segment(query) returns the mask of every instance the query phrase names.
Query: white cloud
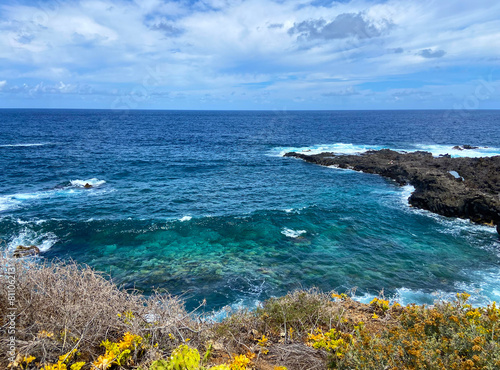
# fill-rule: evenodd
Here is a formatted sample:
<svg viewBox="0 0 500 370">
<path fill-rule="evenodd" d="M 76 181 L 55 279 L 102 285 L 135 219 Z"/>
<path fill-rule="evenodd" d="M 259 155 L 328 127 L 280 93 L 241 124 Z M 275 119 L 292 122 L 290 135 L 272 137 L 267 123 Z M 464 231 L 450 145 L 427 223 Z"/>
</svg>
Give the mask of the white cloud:
<svg viewBox="0 0 500 370">
<path fill-rule="evenodd" d="M 0 90 L 1 90 L 6 86 L 7 82 L 6 80 L 2 80 L 1 82 L 0 80 Z"/>
<path fill-rule="evenodd" d="M 143 1 L 107 0 L 85 0 L 63 2 L 55 1 L 47 7 L 12 5 L 0 5 L 0 32 L 7 37 L 0 38 L 0 75 L 13 75 L 18 80 L 27 79 L 32 87 L 43 81 L 44 85 L 33 91 L 40 93 L 67 92 L 68 86 L 95 85 L 97 91 L 134 88 L 148 79 L 155 83 L 147 89 L 154 92 L 176 92 L 227 96 L 233 90 L 254 95 L 249 84 L 263 84 L 259 90 L 282 97 L 297 97 L 289 91 L 344 97 L 358 95 L 349 93 L 349 88 L 361 93 L 356 84 L 374 82 L 431 70 L 456 66 L 493 67 L 500 47 L 500 3 L 485 0 L 475 3 L 437 2 L 430 0 L 411 3 L 401 0 L 390 0 L 377 4 L 369 0 L 334 4 L 328 7 L 313 6 L 309 0 L 278 1 L 260 0 L 202 0 L 191 5 L 187 2 L 152 0 Z M 63 78 L 64 89 L 56 88 Z"/>
</svg>

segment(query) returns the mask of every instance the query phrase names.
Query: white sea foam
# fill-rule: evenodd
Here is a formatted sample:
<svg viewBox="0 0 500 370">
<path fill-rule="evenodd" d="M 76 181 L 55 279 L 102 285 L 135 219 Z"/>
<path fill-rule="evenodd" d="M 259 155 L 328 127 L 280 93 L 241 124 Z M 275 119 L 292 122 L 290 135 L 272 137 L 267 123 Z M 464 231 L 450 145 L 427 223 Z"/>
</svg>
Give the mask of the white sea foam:
<svg viewBox="0 0 500 370">
<path fill-rule="evenodd" d="M 468 302 L 473 305 L 486 305 L 494 301 L 498 302 L 500 299 L 500 271 L 492 269 L 481 271 L 468 271 L 467 275 L 472 277 L 472 281 L 467 283 L 460 282 L 455 284 L 450 291 L 439 290 L 429 291 L 425 291 L 421 289 L 412 289 L 404 287 L 397 288 L 393 295 L 384 297 L 392 303 L 397 302 L 402 305 L 407 305 L 412 303 L 432 305 L 437 301 L 452 301 L 456 299 L 456 294 L 464 292 L 472 294 Z M 355 300 L 366 304 L 379 295 L 366 293 L 362 295 L 354 297 Z"/>
<path fill-rule="evenodd" d="M 236 302 L 230 305 L 224 307 L 203 318 L 204 322 L 213 323 L 220 322 L 229 316 L 233 313 L 242 310 L 252 310 L 262 306 L 262 302 L 259 300 L 252 300 L 247 299 L 245 300 L 241 299 Z"/>
<path fill-rule="evenodd" d="M 422 150 L 424 151 L 431 152 L 434 156 L 438 156 L 448 154 L 452 157 L 488 157 L 500 155 L 500 148 L 494 147 L 480 147 L 476 149 L 466 149 L 462 150 L 458 149 L 453 149 L 456 145 L 429 145 L 419 144 L 414 146 L 417 148 L 408 151 Z"/>
<path fill-rule="evenodd" d="M 274 148 L 269 155 L 276 156 L 282 156 L 289 152 L 295 152 L 310 155 L 331 152 L 338 155 L 359 154 L 372 150 L 391 149 L 400 152 L 407 152 L 424 151 L 432 153 L 435 157 L 442 155 L 448 154 L 452 157 L 488 157 L 500 155 L 500 148 L 496 147 L 480 147 L 476 149 L 453 149 L 456 145 L 421 144 L 408 145 L 403 147 L 386 145 L 361 145 L 341 143 L 336 143 L 332 144 L 321 144 L 302 147 L 280 147 Z"/>
<path fill-rule="evenodd" d="M 465 282 L 456 283 L 452 291 L 437 290 L 429 293 L 419 289 L 400 288 L 396 290 L 396 294 L 392 299 L 403 305 L 412 303 L 423 304 L 431 304 L 438 300 L 448 301 L 452 301 L 456 299 L 456 294 L 464 292 L 472 294 L 468 302 L 473 305 L 485 305 L 500 300 L 500 271 L 491 269 L 483 271 L 467 271 L 468 276 L 473 278 L 471 282 L 463 283 Z"/>
<path fill-rule="evenodd" d="M 371 150 L 378 150 L 383 149 L 383 146 L 367 145 L 359 145 L 340 143 L 336 143 L 334 144 L 321 144 L 303 147 L 280 147 L 272 149 L 272 155 L 277 156 L 282 156 L 289 152 L 294 152 L 306 154 L 310 155 L 328 152 L 332 152 L 338 154 L 359 154 Z"/>
<path fill-rule="evenodd" d="M 2 196 L 0 196 L 0 211 L 2 211 L 19 208 L 25 203 L 30 201 L 48 198 L 55 196 L 64 196 L 71 195 L 75 193 L 75 191 L 70 189 L 54 189 L 50 190 L 30 193 L 20 193 Z"/>
<path fill-rule="evenodd" d="M 183 217 L 178 220 L 182 222 L 190 221 L 192 218 L 192 216 L 183 216 Z"/>
<path fill-rule="evenodd" d="M 38 219 L 27 221 L 22 220 L 18 218 L 17 217 L 16 222 L 20 225 L 26 225 L 31 224 L 40 225 L 47 222 L 47 220 L 43 219 Z"/>
<path fill-rule="evenodd" d="M 52 191 L 40 191 L 42 192 L 24 193 L 20 193 L 2 196 L 0 196 L 0 211 L 4 211 L 6 210 L 19 208 L 25 201 L 27 201 L 46 198 L 52 196 Z"/>
<path fill-rule="evenodd" d="M 11 195 L 6 195 L 8 196 L 0 196 L 0 212 L 3 211 L 16 208 L 19 206 L 20 202 L 12 197 Z"/>
<path fill-rule="evenodd" d="M 92 179 L 82 180 L 78 179 L 70 181 L 71 185 L 75 187 L 80 187 L 82 188 L 86 186 L 87 184 L 92 186 L 93 187 L 98 187 L 106 183 L 106 181 L 95 178 L 90 178 Z"/>
<path fill-rule="evenodd" d="M 41 252 L 45 252 L 49 250 L 58 240 L 57 236 L 51 232 L 41 233 L 43 232 L 37 232 L 27 227 L 26 227 L 16 236 L 12 238 L 8 245 L 8 249 L 12 251 L 19 245 L 27 246 L 34 245 L 38 247 Z"/>
<path fill-rule="evenodd" d="M 408 201 L 410 197 L 415 190 L 415 187 L 411 185 L 406 185 L 401 188 L 401 199 L 403 203 L 403 204 L 408 205 Z"/>
<path fill-rule="evenodd" d="M 16 144 L 6 144 L 0 145 L 0 147 L 35 147 L 40 146 L 53 145 L 53 143 L 20 143 Z"/>
<path fill-rule="evenodd" d="M 281 234 L 291 238 L 297 238 L 306 233 L 306 230 L 296 230 L 290 229 L 285 227 L 285 228 L 282 229 Z"/>
<path fill-rule="evenodd" d="M 47 190 L 28 193 L 19 193 L 0 196 L 0 212 L 3 211 L 14 209 L 21 207 L 22 205 L 31 201 L 55 197 L 60 197 L 73 196 L 82 193 L 78 188 L 84 188 L 87 183 L 94 187 L 98 187 L 106 183 L 106 181 L 95 178 L 85 180 L 74 180 L 70 181 L 71 185 L 66 187 Z M 97 195 L 103 193 L 95 193 L 91 192 L 87 194 Z"/>
</svg>

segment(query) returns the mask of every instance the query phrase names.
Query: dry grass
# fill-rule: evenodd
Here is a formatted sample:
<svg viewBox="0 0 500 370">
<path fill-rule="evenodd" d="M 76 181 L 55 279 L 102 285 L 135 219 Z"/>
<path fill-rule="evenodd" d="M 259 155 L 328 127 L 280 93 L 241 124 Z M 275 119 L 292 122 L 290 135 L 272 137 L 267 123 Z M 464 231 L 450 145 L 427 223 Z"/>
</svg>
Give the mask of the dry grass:
<svg viewBox="0 0 500 370">
<path fill-rule="evenodd" d="M 17 352 L 36 356 L 41 363 L 56 361 L 58 356 L 77 347 L 88 361 L 93 361 L 102 351 L 100 344 L 104 339 L 117 340 L 126 332 L 131 332 L 145 338 L 151 343 L 158 343 L 158 348 L 166 351 L 172 350 L 188 336 L 195 347 L 201 343 L 198 339 L 203 324 L 187 313 L 181 301 L 167 294 L 157 294 L 147 299 L 133 292 L 120 291 L 117 286 L 89 267 L 81 266 L 73 262 L 61 263 L 36 263 L 0 257 L 0 273 L 5 272 L 7 267 L 14 267 L 16 272 L 16 290 L 15 299 Z M 6 368 L 8 340 L 5 315 L 1 315 L 0 368 Z M 0 284 L 0 312 L 8 312 L 7 284 Z"/>
<path fill-rule="evenodd" d="M 349 296 L 312 290 L 292 292 L 283 297 L 268 299 L 257 310 L 232 312 L 222 322 L 213 322 L 193 312 L 186 312 L 181 299 L 160 293 L 147 298 L 133 292 L 122 291 L 102 275 L 87 267 L 72 263 L 34 263 L 0 256 L 0 336 L 0 369 L 8 367 L 9 325 L 7 314 L 10 310 L 7 280 L 9 269 L 15 268 L 16 349 L 21 360 L 24 356 L 33 356 L 33 362 L 15 368 L 41 369 L 44 365 L 60 363 L 59 357 L 74 349 L 79 350 L 78 358 L 48 369 L 67 370 L 78 361 L 85 364 L 82 369 L 153 369 L 206 370 L 223 363 L 218 369 L 235 370 L 255 369 L 272 370 L 283 367 L 293 370 L 333 368 L 344 369 L 496 369 L 500 368 L 500 309 L 493 305 L 476 309 L 467 304 L 468 294 L 460 294 L 455 302 L 437 302 L 434 307 L 392 305 L 384 299 L 375 299 L 368 305 L 354 301 Z M 124 361 L 118 360 L 125 349 L 130 350 Z M 194 365 L 185 367 L 187 356 Z M 208 348 L 211 355 L 202 360 Z M 100 344 L 107 340 L 106 349 Z M 105 364 L 106 355 L 112 359 Z"/>
</svg>

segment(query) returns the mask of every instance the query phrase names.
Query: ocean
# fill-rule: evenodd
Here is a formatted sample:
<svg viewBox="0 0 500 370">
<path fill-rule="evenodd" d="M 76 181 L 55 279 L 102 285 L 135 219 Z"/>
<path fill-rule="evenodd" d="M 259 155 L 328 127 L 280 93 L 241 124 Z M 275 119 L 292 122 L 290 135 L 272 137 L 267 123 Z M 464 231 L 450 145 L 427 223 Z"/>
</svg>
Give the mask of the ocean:
<svg viewBox="0 0 500 370">
<path fill-rule="evenodd" d="M 18 245 L 38 245 L 42 251 L 41 259 L 71 259 L 106 273 L 114 282 L 127 289 L 135 288 L 146 294 L 158 289 L 182 296 L 189 310 L 207 300 L 206 310 L 218 310 L 225 306 L 252 308 L 265 299 L 299 288 L 345 291 L 355 288 L 358 299 L 367 300 L 381 292 L 400 303 L 431 303 L 438 298 L 451 299 L 456 292 L 468 291 L 477 305 L 500 299 L 500 241 L 494 228 L 440 216 L 408 207 L 407 199 L 412 189 L 375 175 L 318 166 L 282 156 L 287 151 L 358 153 L 371 149 L 426 150 L 438 155 L 467 156 L 500 155 L 500 111 L 166 111 L 38 110 L 0 109 L 0 248 L 13 250 Z M 477 150 L 458 151 L 451 147 L 464 144 L 479 146 Z"/>
</svg>

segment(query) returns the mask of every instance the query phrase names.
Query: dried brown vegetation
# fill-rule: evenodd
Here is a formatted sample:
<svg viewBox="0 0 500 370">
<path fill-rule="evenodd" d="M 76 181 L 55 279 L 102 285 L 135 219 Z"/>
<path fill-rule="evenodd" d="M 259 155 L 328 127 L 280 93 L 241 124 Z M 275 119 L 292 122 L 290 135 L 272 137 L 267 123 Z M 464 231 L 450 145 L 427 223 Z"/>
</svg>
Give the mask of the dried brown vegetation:
<svg viewBox="0 0 500 370">
<path fill-rule="evenodd" d="M 473 307 L 467 303 L 469 294 L 458 294 L 455 302 L 436 302 L 434 307 L 392 304 L 383 298 L 376 298 L 368 305 L 357 302 L 345 294 L 325 293 L 312 289 L 293 292 L 283 297 L 268 299 L 257 310 L 228 312 L 228 316 L 220 322 L 214 322 L 207 316 L 185 310 L 182 301 L 165 293 L 144 297 L 134 292 L 123 292 L 109 280 L 91 269 L 72 263 L 38 263 L 0 257 L 0 278 L 8 283 L 0 284 L 0 368 L 59 370 L 116 369 L 182 370 L 311 369 L 337 368 L 342 369 L 500 369 L 500 310 L 495 304 L 485 307 Z M 7 315 L 15 311 L 15 360 L 9 353 L 12 321 Z M 15 295 L 10 289 L 15 286 Z"/>
</svg>

